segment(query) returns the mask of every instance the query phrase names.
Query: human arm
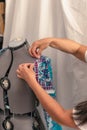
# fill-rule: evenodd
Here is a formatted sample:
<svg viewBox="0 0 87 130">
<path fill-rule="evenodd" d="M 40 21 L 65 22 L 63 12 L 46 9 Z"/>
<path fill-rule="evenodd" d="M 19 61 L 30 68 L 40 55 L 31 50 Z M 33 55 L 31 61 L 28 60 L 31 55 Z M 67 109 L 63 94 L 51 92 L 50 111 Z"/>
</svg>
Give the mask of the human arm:
<svg viewBox="0 0 87 130">
<path fill-rule="evenodd" d="M 27 64 L 29 63 L 20 65 L 17 71 L 17 76 L 20 78 L 24 79 L 28 84 L 31 88 L 39 100 L 42 105 L 45 109 L 50 115 L 54 120 L 60 124 L 71 127 L 76 128 L 76 127 L 73 120 L 72 115 L 72 110 L 66 110 L 58 103 L 44 91 L 44 90 L 36 80 L 34 71 L 33 70 L 33 64 Z"/>
<path fill-rule="evenodd" d="M 57 49 L 64 52 L 69 53 L 73 55 L 81 60 L 85 61 L 85 53 L 87 50 L 87 46 L 83 45 L 81 45 L 81 44 L 76 42 L 72 40 L 61 38 L 43 38 L 45 39 L 41 39 L 37 41 L 36 41 L 33 43 L 32 44 L 30 48 L 29 47 L 29 52 L 31 55 L 32 56 L 39 58 L 43 50 L 47 48 L 49 46 L 53 48 Z"/>
</svg>

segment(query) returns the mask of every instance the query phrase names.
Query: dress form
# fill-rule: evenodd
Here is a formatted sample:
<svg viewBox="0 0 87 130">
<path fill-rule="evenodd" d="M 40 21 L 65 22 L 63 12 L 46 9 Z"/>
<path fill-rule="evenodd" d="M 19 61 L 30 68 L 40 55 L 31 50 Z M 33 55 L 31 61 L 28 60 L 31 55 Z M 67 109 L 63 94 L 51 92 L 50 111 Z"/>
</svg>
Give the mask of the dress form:
<svg viewBox="0 0 87 130">
<path fill-rule="evenodd" d="M 31 112 L 35 109 L 36 99 L 35 95 L 29 87 L 24 80 L 18 78 L 16 74 L 16 71 L 19 65 L 19 64 L 23 63 L 27 63 L 29 62 L 33 63 L 36 59 L 31 57 L 28 52 L 27 44 L 25 44 L 23 39 L 15 39 L 9 43 L 9 48 L 13 49 L 13 62 L 12 66 L 8 75 L 8 77 L 10 81 L 11 86 L 8 92 L 9 103 L 10 105 L 10 109 L 12 113 L 17 113 L 21 114 Z M 11 120 L 13 122 L 14 126 L 14 130 L 20 130 L 18 129 L 25 130 L 32 130 L 32 125 L 33 119 L 32 117 L 22 118 L 21 119 L 19 118 L 12 117 Z M 4 77 L 5 73 L 6 73 L 7 69 L 9 66 L 11 59 L 11 53 L 9 49 L 7 49 L 0 57 L 0 78 Z M 0 88 L 0 108 L 4 110 L 3 97 L 3 91 L 1 87 Z M 4 119 L 4 115 L 1 115 L 0 118 L 0 124 L 2 124 L 2 122 Z M 0 125 L 1 127 L 0 129 L 3 130 L 2 125 Z"/>
</svg>

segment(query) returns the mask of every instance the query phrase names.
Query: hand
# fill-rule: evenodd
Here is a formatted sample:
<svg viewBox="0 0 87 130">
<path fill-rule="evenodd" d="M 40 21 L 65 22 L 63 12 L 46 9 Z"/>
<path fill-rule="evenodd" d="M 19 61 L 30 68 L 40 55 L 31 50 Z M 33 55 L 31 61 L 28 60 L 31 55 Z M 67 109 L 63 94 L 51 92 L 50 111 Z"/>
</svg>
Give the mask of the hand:
<svg viewBox="0 0 87 130">
<path fill-rule="evenodd" d="M 30 86 L 32 84 L 32 80 L 33 82 L 37 80 L 36 79 L 35 73 L 33 69 L 34 68 L 34 64 L 32 63 L 26 63 L 19 65 L 19 66 L 17 70 L 17 77 L 18 77 L 25 80 Z"/>
<path fill-rule="evenodd" d="M 48 47 L 51 39 L 49 38 L 44 38 L 46 39 L 41 39 L 37 41 L 36 41 L 33 43 L 32 44 L 30 48 L 29 47 L 29 52 L 32 57 L 40 58 L 41 54 L 44 49 Z"/>
</svg>

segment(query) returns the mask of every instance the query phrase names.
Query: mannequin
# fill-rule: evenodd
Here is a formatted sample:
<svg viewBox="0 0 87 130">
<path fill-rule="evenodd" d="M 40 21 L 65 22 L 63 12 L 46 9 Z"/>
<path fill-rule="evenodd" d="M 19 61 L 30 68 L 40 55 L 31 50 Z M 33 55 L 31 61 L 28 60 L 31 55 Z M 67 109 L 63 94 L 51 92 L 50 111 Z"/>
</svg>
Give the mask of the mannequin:
<svg viewBox="0 0 87 130">
<path fill-rule="evenodd" d="M 40 130 L 45 130 L 44 126 L 39 115 L 37 110 L 36 109 L 37 105 L 38 107 L 38 101 L 36 98 L 34 94 L 27 84 L 22 80 L 17 78 L 16 74 L 16 70 L 19 64 L 26 62 L 33 62 L 37 59 L 31 57 L 29 54 L 27 50 L 29 46 L 29 44 L 23 39 L 19 39 L 21 38 L 13 40 L 9 43 L 9 47 L 6 48 L 4 52 L 3 50 L 0 56 L 0 109 L 3 111 L 0 111 L 0 130 L 34 130 L 34 129 L 36 130 L 32 124 L 34 124 L 35 120 L 34 115 L 35 114 L 33 113 L 38 114 L 38 122 L 39 122 L 41 126 L 40 125 Z M 6 101 L 8 100 L 9 104 L 6 105 L 6 103 L 4 103 L 5 98 L 3 95 L 4 92 L 2 91 L 7 91 L 7 95 L 8 99 Z M 8 86 L 6 86 L 4 87 L 10 86 L 8 90 L 4 90 L 5 88 L 3 90 L 4 83 Z M 7 123 L 6 121 L 7 119 L 10 114 L 11 114 L 11 116 L 8 121 Z M 9 71 L 7 75 L 5 75 L 9 67 L 10 65 L 10 67 Z M 12 124 L 12 128 L 10 128 L 9 122 L 13 123 Z M 3 81 L 4 80 L 5 77 L 6 81 L 7 79 L 9 83 L 5 83 L 7 82 Z M 7 107 L 7 112 L 6 112 L 5 108 L 6 110 L 5 106 Z M 3 125 L 7 125 L 8 126 L 3 126 Z M 38 124 L 36 120 L 37 126 Z M 39 128 L 37 129 L 39 130 Z M 27 113 L 29 114 L 26 114 Z M 8 124 L 5 124 L 6 123 Z"/>
</svg>

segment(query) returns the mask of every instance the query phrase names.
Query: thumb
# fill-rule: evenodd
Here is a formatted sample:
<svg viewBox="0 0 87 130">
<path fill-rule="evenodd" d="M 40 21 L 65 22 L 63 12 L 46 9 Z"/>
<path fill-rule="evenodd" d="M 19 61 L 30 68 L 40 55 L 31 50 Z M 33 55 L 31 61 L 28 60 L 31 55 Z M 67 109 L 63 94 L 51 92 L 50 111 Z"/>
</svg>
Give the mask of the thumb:
<svg viewBox="0 0 87 130">
<path fill-rule="evenodd" d="M 45 50 L 41 47 L 37 49 L 37 54 L 39 59 L 41 55 L 43 50 Z"/>
</svg>

